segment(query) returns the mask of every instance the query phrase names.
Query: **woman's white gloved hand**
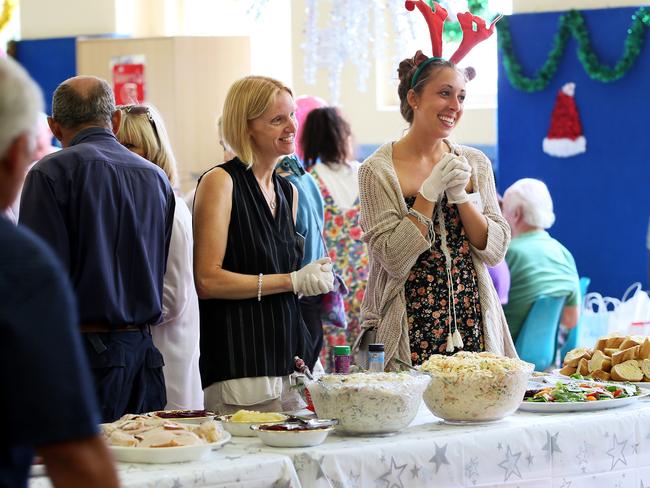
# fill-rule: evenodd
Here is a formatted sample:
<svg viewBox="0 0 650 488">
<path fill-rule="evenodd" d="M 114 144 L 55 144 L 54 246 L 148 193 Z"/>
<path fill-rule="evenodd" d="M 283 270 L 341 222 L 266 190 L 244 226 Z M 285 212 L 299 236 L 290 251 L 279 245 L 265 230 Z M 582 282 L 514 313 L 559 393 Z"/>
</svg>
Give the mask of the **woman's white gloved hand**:
<svg viewBox="0 0 650 488">
<path fill-rule="evenodd" d="M 446 164 L 442 179 L 446 186 L 446 193 L 449 204 L 461 204 L 467 202 L 469 198 L 466 192 L 466 188 L 471 176 L 471 166 L 463 156 L 456 156 Z"/>
<path fill-rule="evenodd" d="M 443 180 L 447 164 L 456 156 L 450 153 L 446 153 L 434 166 L 430 175 L 423 182 L 419 192 L 425 199 L 431 202 L 436 202 L 441 193 L 445 190 L 446 184 Z"/>
<path fill-rule="evenodd" d="M 327 293 L 333 290 L 334 284 L 334 277 L 330 258 L 322 258 L 308 264 L 299 270 L 291 273 L 290 276 L 294 293 L 306 296 L 313 296 Z"/>
</svg>

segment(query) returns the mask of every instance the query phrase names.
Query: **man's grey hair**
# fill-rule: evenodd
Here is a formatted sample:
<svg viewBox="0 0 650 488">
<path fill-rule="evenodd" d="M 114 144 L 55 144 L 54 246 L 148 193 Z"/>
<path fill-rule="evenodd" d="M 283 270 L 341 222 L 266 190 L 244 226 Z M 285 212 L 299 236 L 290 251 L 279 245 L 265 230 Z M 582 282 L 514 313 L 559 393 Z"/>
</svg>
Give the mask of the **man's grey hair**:
<svg viewBox="0 0 650 488">
<path fill-rule="evenodd" d="M 29 133 L 31 145 L 35 145 L 35 139 L 38 117 L 44 106 L 42 92 L 38 86 L 21 66 L 11 58 L 0 58 L 0 157 L 3 157 L 15 139 L 25 133 Z"/>
<path fill-rule="evenodd" d="M 59 85 L 53 94 L 52 105 L 52 118 L 64 128 L 71 129 L 88 124 L 95 124 L 101 126 L 110 126 L 112 116 L 116 109 L 114 95 L 110 85 L 104 80 L 97 77 L 97 83 L 89 90 L 83 94 L 66 82 Z"/>
<path fill-rule="evenodd" d="M 522 209 L 524 221 L 531 226 L 546 229 L 550 228 L 554 224 L 555 218 L 552 199 L 549 191 L 545 183 L 540 180 L 529 178 L 525 178 L 517 181 L 506 190 L 503 200 L 504 210 L 513 211 L 518 208 Z"/>
</svg>

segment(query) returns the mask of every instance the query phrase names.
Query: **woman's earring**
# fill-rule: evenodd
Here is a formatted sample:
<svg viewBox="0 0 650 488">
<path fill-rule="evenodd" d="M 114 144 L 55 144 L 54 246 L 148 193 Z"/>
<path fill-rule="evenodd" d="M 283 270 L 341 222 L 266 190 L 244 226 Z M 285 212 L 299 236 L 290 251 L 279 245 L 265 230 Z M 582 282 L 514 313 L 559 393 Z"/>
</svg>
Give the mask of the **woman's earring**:
<svg viewBox="0 0 650 488">
<path fill-rule="evenodd" d="M 418 108 L 418 106 L 414 106 L 414 109 L 417 110 Z"/>
</svg>

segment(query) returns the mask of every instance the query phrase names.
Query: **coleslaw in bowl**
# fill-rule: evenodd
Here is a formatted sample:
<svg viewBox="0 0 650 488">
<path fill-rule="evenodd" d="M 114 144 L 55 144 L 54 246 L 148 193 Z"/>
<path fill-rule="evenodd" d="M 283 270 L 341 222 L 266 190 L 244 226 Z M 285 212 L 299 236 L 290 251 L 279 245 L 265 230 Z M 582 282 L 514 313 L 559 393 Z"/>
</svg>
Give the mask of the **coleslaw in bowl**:
<svg viewBox="0 0 650 488">
<path fill-rule="evenodd" d="M 418 367 L 419 371 L 429 374 L 432 378 L 423 395 L 423 400 L 430 411 L 436 416 L 448 422 L 486 422 L 499 420 L 515 412 L 519 406 L 525 393 L 529 377 L 534 369 L 534 365 L 515 358 L 510 358 L 486 352 L 474 353 L 462 351 L 452 356 L 434 355 Z"/>
</svg>

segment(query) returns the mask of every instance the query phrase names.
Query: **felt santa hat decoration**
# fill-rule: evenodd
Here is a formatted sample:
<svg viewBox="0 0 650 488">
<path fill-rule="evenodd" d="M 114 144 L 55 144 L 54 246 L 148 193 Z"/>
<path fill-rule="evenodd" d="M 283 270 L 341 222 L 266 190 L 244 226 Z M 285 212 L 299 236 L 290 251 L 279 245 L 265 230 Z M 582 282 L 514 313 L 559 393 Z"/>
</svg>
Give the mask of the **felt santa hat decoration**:
<svg viewBox="0 0 650 488">
<path fill-rule="evenodd" d="M 543 142 L 543 151 L 548 154 L 555 157 L 569 157 L 586 152 L 586 140 L 583 134 L 581 124 L 574 97 L 575 91 L 575 83 L 566 83 L 558 93 L 552 113 L 550 127 L 547 135 Z"/>
</svg>

